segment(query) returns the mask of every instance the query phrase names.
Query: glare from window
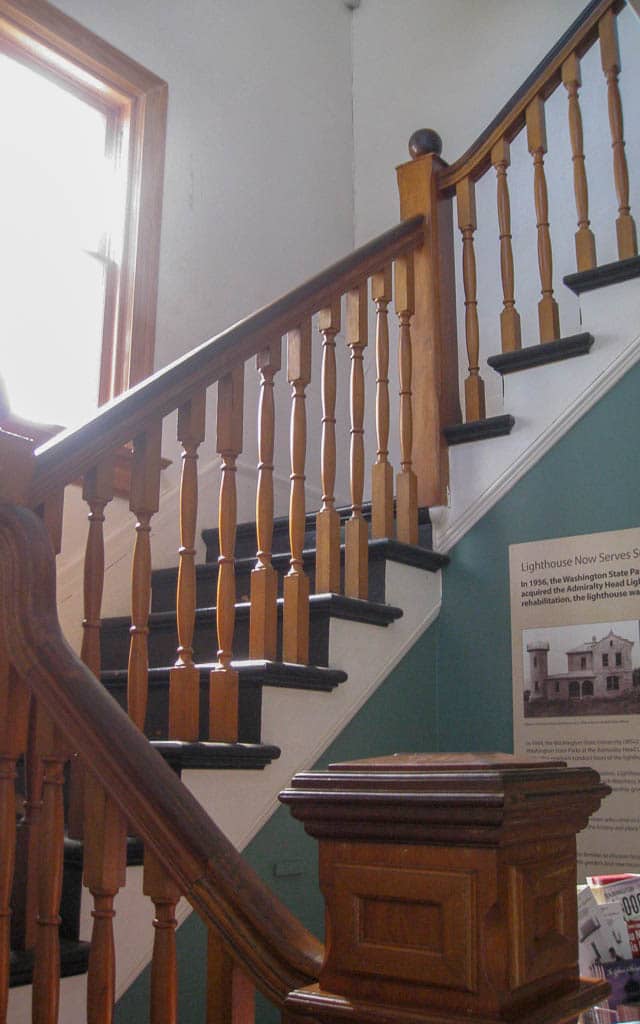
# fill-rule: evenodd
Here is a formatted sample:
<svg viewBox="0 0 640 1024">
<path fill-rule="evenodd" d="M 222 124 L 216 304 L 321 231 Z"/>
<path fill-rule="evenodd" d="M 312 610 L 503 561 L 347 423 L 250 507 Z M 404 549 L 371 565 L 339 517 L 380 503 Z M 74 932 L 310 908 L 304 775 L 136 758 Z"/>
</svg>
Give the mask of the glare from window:
<svg viewBox="0 0 640 1024">
<path fill-rule="evenodd" d="M 99 110 L 29 68 L 0 54 L 0 93 L 11 101 L 3 103 L 3 128 L 0 138 L 1 193 L 0 202 L 0 274 L 3 296 L 0 306 L 0 371 L 13 413 L 40 422 L 72 426 L 90 416 L 97 406 L 99 369 L 103 327 L 105 260 L 113 233 L 114 206 L 119 196 L 113 161 L 105 157 L 106 117 Z"/>
</svg>

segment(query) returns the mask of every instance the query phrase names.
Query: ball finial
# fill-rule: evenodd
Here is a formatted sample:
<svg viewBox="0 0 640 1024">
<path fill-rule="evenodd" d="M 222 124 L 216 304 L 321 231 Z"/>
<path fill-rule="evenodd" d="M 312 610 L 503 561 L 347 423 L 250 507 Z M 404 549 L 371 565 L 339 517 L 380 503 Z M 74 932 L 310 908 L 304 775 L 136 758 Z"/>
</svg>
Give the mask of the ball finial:
<svg viewBox="0 0 640 1024">
<path fill-rule="evenodd" d="M 415 159 L 420 156 L 430 154 L 441 155 L 443 143 L 441 138 L 435 130 L 429 129 L 419 129 L 412 134 L 409 141 L 409 152 L 412 158 Z"/>
</svg>

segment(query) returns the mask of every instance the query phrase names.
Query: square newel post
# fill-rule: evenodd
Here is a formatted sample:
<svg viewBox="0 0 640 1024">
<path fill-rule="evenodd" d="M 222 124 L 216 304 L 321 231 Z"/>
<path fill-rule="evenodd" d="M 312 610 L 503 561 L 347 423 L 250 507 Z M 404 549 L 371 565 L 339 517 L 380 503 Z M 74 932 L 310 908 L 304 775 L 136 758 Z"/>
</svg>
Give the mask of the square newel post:
<svg viewBox="0 0 640 1024">
<path fill-rule="evenodd" d="M 404 1022 L 413 1024 L 502 1024 L 560 1024 L 607 996 L 607 983 L 579 978 L 577 961 L 576 836 L 610 791 L 591 768 L 568 768 L 564 762 L 519 760 L 509 755 L 408 755 L 331 765 L 328 771 L 299 773 L 280 797 L 320 845 L 320 885 L 326 901 L 326 950 L 318 984 L 291 992 L 286 1002 L 292 1013 L 323 1022 Z"/>
<path fill-rule="evenodd" d="M 459 394 L 455 286 L 455 273 L 452 198 L 438 193 L 438 176 L 447 165 L 440 157 L 442 141 L 435 131 L 424 129 L 414 132 L 408 144 L 413 159 L 397 168 L 401 220 L 421 214 L 425 217 L 425 244 L 415 252 L 415 312 L 412 323 L 413 353 L 413 468 L 417 475 L 418 503 L 421 508 L 447 504 L 448 450 L 442 430 L 461 421 Z"/>
</svg>

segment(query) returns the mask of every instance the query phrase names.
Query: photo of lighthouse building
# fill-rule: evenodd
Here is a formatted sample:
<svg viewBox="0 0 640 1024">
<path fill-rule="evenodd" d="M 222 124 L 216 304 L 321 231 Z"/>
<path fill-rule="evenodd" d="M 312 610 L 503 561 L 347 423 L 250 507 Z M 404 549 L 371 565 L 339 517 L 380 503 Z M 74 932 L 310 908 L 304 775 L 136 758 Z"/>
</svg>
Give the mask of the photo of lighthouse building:
<svg viewBox="0 0 640 1024">
<path fill-rule="evenodd" d="M 623 632 L 637 634 L 638 623 L 627 623 L 608 627 L 606 632 L 593 626 L 556 628 L 545 632 L 553 635 L 553 642 L 540 630 L 528 630 L 524 637 L 525 716 L 544 714 L 543 707 L 551 704 L 548 714 L 561 713 L 557 705 L 569 706 L 566 713 L 574 714 L 607 713 L 602 708 L 602 702 L 619 700 L 625 696 L 640 700 L 640 670 L 634 666 L 634 649 L 639 646 L 634 640 L 621 634 L 623 625 L 628 627 Z M 592 637 L 576 644 L 580 634 L 588 636 L 587 629 Z M 566 659 L 566 670 L 557 671 L 560 661 Z M 563 639 L 573 645 L 568 647 L 559 646 Z"/>
</svg>

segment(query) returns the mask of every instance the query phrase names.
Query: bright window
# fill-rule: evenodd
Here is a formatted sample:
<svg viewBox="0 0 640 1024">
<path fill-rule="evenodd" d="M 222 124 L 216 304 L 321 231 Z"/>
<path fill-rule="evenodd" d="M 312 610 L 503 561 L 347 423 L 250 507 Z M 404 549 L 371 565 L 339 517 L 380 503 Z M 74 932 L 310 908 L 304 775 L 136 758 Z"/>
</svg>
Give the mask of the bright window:
<svg viewBox="0 0 640 1024">
<path fill-rule="evenodd" d="M 86 418 L 98 406 L 149 375 L 153 368 L 167 96 L 167 83 L 44 0 L 0 0 L 0 93 L 4 99 L 0 153 L 3 187 L 0 202 L 0 267 L 4 298 L 0 308 L 0 386 L 4 380 L 13 415 L 30 420 L 56 422 L 69 426 Z M 0 415 L 5 415 L 6 405 L 0 388 Z"/>
<path fill-rule="evenodd" d="M 107 120 L 105 113 L 28 67 L 0 53 L 0 94 L 15 98 L 4 106 L 3 130 L 0 136 L 0 163 L 3 169 L 3 187 L 0 202 L 0 270 L 4 295 L 0 308 L 0 334 L 4 340 L 1 370 L 13 412 L 28 419 L 71 426 L 87 418 L 97 408 L 105 305 L 106 270 L 110 256 L 121 254 L 125 198 L 114 161 L 107 155 Z"/>
</svg>

